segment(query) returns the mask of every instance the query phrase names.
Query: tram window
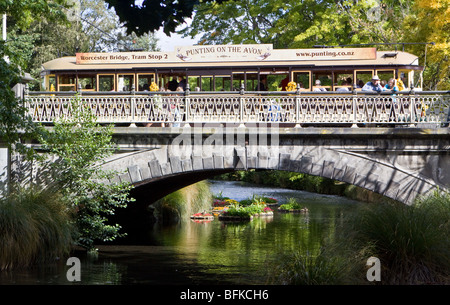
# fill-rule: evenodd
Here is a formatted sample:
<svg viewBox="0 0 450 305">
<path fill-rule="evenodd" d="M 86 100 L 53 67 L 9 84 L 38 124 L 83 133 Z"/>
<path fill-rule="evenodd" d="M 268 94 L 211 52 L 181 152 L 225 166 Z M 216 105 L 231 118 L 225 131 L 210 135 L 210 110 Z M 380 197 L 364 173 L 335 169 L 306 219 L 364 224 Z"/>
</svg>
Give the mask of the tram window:
<svg viewBox="0 0 450 305">
<path fill-rule="evenodd" d="M 76 91 L 76 85 L 75 87 L 76 81 L 76 79 L 74 75 L 60 75 L 58 79 L 58 91 Z"/>
<path fill-rule="evenodd" d="M 286 74 L 274 74 L 272 75 L 267 75 L 267 88 L 265 88 L 269 91 L 281 91 L 282 88 L 280 86 L 281 81 L 286 77 Z"/>
<path fill-rule="evenodd" d="M 215 91 L 230 91 L 231 89 L 231 78 L 228 76 L 215 76 Z"/>
<path fill-rule="evenodd" d="M 79 75 L 78 81 L 81 86 L 82 90 L 95 90 L 96 88 L 96 76 L 94 75 L 81 75 L 80 77 Z"/>
<path fill-rule="evenodd" d="M 202 76 L 201 79 L 201 90 L 204 91 L 213 91 L 213 80 L 212 76 Z"/>
<path fill-rule="evenodd" d="M 414 73 L 414 71 L 411 71 L 410 73 L 411 77 L 414 81 L 413 85 L 415 89 L 421 89 L 422 87 L 422 83 L 423 81 L 421 73 Z M 409 86 L 410 88 L 410 83 Z"/>
<path fill-rule="evenodd" d="M 410 85 L 411 80 L 409 70 L 400 70 L 399 73 L 399 77 L 402 81 L 404 85 L 404 89 L 408 89 Z"/>
<path fill-rule="evenodd" d="M 150 86 L 153 81 L 154 83 L 154 75 L 152 74 L 138 74 L 137 78 L 138 80 L 138 91 L 150 91 Z"/>
<path fill-rule="evenodd" d="M 377 70 L 376 73 L 380 79 L 383 83 L 382 85 L 384 86 L 385 85 L 384 82 L 388 83 L 387 82 L 390 78 L 394 78 L 395 76 L 395 71 L 393 70 Z"/>
<path fill-rule="evenodd" d="M 331 91 L 332 81 L 332 75 L 331 73 L 323 72 L 313 72 L 313 78 L 312 76 L 313 86 L 313 90 L 315 87 L 319 87 L 315 85 L 317 80 L 320 80 L 321 85 L 319 86 L 322 87 L 324 87 L 327 91 Z"/>
<path fill-rule="evenodd" d="M 239 91 L 244 80 L 243 74 L 233 74 L 232 89 L 232 90 L 237 91 Z"/>
<path fill-rule="evenodd" d="M 55 75 L 49 75 L 47 81 L 49 83 L 45 83 L 43 84 L 44 90 L 55 91 L 56 89 L 56 79 Z"/>
<path fill-rule="evenodd" d="M 132 87 L 134 83 L 134 75 L 130 74 L 121 74 L 123 75 L 118 75 L 118 91 L 131 91 Z"/>
<path fill-rule="evenodd" d="M 253 91 L 257 89 L 257 85 L 258 77 L 257 73 L 252 73 L 237 72 L 233 73 L 233 90 L 238 91 L 240 90 L 241 86 L 241 84 L 244 84 L 244 90 L 249 91 Z"/>
<path fill-rule="evenodd" d="M 189 86 L 191 91 L 200 91 L 200 88 L 199 77 L 195 76 L 189 76 L 188 79 Z"/>
<path fill-rule="evenodd" d="M 98 75 L 98 91 L 113 91 L 115 90 L 114 81 L 114 75 Z"/>
<path fill-rule="evenodd" d="M 246 76 L 246 83 L 245 90 L 250 91 L 257 91 L 258 89 L 258 78 L 256 73 L 247 73 Z"/>
<path fill-rule="evenodd" d="M 306 89 L 306 90 L 310 90 L 310 72 L 308 71 L 304 71 L 306 72 L 293 72 L 293 81 L 300 85 L 300 87 Z"/>
<path fill-rule="evenodd" d="M 355 72 L 355 78 L 356 84 L 358 88 L 362 88 L 367 82 L 371 81 L 373 75 L 373 71 L 371 70 L 358 70 L 356 71 Z"/>
<path fill-rule="evenodd" d="M 352 71 L 335 71 L 334 73 L 334 77 L 333 90 L 337 91 L 336 90 L 345 88 L 351 91 L 353 87 L 353 75 Z"/>
</svg>

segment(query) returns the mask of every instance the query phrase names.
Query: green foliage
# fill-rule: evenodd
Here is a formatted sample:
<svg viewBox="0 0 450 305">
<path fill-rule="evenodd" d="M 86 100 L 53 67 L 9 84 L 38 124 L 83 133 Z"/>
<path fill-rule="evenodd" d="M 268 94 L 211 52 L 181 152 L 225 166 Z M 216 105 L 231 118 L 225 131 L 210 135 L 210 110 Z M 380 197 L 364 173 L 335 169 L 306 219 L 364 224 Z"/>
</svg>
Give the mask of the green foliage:
<svg viewBox="0 0 450 305">
<path fill-rule="evenodd" d="M 449 252 L 450 246 L 449 241 L 450 195 L 436 193 L 420 199 L 412 206 L 407 206 L 403 204 L 388 204 L 372 205 L 359 213 L 350 221 L 351 225 L 346 235 L 352 238 L 352 244 L 368 257 L 373 256 L 378 257 L 382 263 L 383 269 L 383 283 L 388 284 L 413 284 L 442 283 L 448 281 L 450 270 Z"/>
<path fill-rule="evenodd" d="M 68 14 L 67 20 L 62 18 L 55 18 L 51 15 L 47 15 L 31 20 L 25 28 L 11 16 L 8 21 L 8 47 L 13 51 L 14 61 L 20 65 L 24 71 L 28 72 L 36 79 L 30 83 L 30 90 L 42 90 L 39 76 L 43 63 L 62 56 L 73 56 L 77 52 L 109 52 L 125 50 L 140 49 L 147 51 L 157 51 L 157 40 L 153 34 L 147 33 L 138 36 L 134 33 L 125 36 L 123 25 L 119 21 L 115 11 L 107 8 L 104 1 L 88 0 L 76 1 L 74 6 L 66 9 L 60 7 L 62 14 Z"/>
<path fill-rule="evenodd" d="M 63 199 L 60 194 L 32 188 L 20 189 L 6 197 L 0 200 L 0 270 L 18 268 L 28 267 L 36 263 L 40 263 L 54 261 L 60 257 L 68 254 L 73 243 L 73 214 Z"/>
<path fill-rule="evenodd" d="M 275 0 L 231 1 L 217 2 L 203 2 L 196 6 L 197 11 L 190 25 L 178 32 L 193 38 L 200 35 L 200 44 L 217 44 L 272 43 L 275 48 L 311 48 L 315 45 L 335 46 L 377 43 L 376 47 L 381 50 L 392 49 L 400 46 L 382 45 L 378 43 L 415 42 L 413 43 L 436 42 L 434 46 L 428 46 L 428 55 L 425 59 L 426 50 L 423 44 L 405 46 L 405 51 L 413 53 L 419 57 L 421 65 L 426 64 L 426 69 L 424 75 L 424 90 L 448 90 L 450 86 L 449 70 L 450 40 L 449 1 L 431 0 L 389 0 L 383 1 L 371 0 L 367 1 L 331 0 L 319 1 Z"/>
<path fill-rule="evenodd" d="M 284 285 L 334 285 L 347 284 L 349 281 L 349 275 L 351 268 L 350 261 L 341 256 L 336 255 L 335 252 L 322 249 L 312 252 L 308 250 L 299 249 L 286 253 L 280 254 L 276 263 L 271 266 L 269 278 L 273 284 Z"/>
<path fill-rule="evenodd" d="M 312 249 L 305 245 L 301 245 L 296 249 L 286 252 L 280 252 L 279 257 L 270 264 L 270 280 L 272 284 L 334 284 L 370 284 L 366 279 L 367 269 L 364 268 L 369 257 L 374 256 L 380 259 L 381 265 L 381 280 L 378 284 L 386 285 L 399 284 L 448 284 L 450 272 L 449 250 L 450 208 L 450 194 L 437 192 L 417 199 L 414 205 L 410 206 L 402 204 L 373 204 L 360 208 L 350 215 L 342 219 L 341 225 L 336 227 L 337 231 L 335 240 L 325 240 L 320 249 Z"/>
<path fill-rule="evenodd" d="M 239 171 L 232 173 L 223 175 L 218 179 L 226 179 L 249 182 L 252 183 L 279 187 L 299 190 L 303 190 L 311 192 L 326 194 L 344 195 L 347 185 L 343 183 L 338 183 L 331 179 L 299 173 L 283 171 L 271 170 L 258 171 L 252 170 L 246 171 Z"/>
<path fill-rule="evenodd" d="M 77 98 L 66 106 L 71 108 L 71 116 L 67 116 L 56 122 L 52 130 L 42 128 L 39 139 L 48 158 L 41 162 L 42 167 L 50 169 L 42 174 L 42 179 L 49 182 L 48 189 L 61 192 L 65 199 L 78 211 L 76 220 L 79 236 L 77 244 L 90 250 L 94 248 L 95 240 L 109 241 L 121 236 L 119 233 L 120 225 L 106 225 L 108 215 L 113 215 L 115 209 L 126 207 L 127 203 L 132 199 L 128 197 L 131 186 L 127 183 L 108 183 L 108 180 L 119 174 L 115 171 L 104 171 L 99 166 L 106 158 L 112 154 L 114 148 L 111 139 L 113 130 L 111 126 L 99 126 L 95 121 L 95 117 L 87 107 Z"/>
<path fill-rule="evenodd" d="M 134 0 L 106 0 L 110 7 L 114 7 L 121 21 L 126 25 L 128 34 L 135 32 L 139 35 L 150 31 L 152 32 L 158 29 L 162 26 L 164 31 L 168 36 L 175 31 L 176 27 L 184 22 L 184 19 L 191 17 L 194 9 L 194 5 L 198 4 L 200 0 L 166 1 L 163 0 L 159 1 L 143 0 L 140 5 L 136 5 Z M 216 2 L 220 3 L 225 0 L 213 0 Z M 201 2 L 212 2 L 212 0 L 204 0 Z"/>
<path fill-rule="evenodd" d="M 299 210 L 303 208 L 303 206 L 302 206 L 297 202 L 295 198 L 289 198 L 285 204 L 280 205 L 279 209 L 286 210 Z"/>
<path fill-rule="evenodd" d="M 18 151 L 25 154 L 29 155 L 33 152 L 25 146 L 21 144 L 24 139 L 30 138 L 34 131 L 34 126 L 30 118 L 26 116 L 26 112 L 22 102 L 16 97 L 12 87 L 21 81 L 20 70 L 14 63 L 7 63 L 4 59 L 4 55 L 8 56 L 12 53 L 6 48 L 4 44 L 0 43 L 0 137 L 2 141 L 8 145 L 10 149 Z"/>
<path fill-rule="evenodd" d="M 33 21 L 39 18 L 44 16 L 52 20 L 66 20 L 65 13 L 64 15 L 63 9 L 68 7 L 66 0 L 41 1 L 29 0 L 23 0 L 19 1 L 11 0 L 4 0 L 0 2 L 0 14 L 6 14 L 14 19 L 21 28 L 25 28 L 29 26 Z"/>
</svg>

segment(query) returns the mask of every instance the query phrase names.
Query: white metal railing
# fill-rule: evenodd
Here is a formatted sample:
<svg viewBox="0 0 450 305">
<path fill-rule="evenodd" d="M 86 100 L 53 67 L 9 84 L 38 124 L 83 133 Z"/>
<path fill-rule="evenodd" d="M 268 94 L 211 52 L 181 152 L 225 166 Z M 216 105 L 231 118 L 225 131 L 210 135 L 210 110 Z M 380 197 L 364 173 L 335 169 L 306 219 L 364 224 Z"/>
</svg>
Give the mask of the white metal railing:
<svg viewBox="0 0 450 305">
<path fill-rule="evenodd" d="M 179 122 L 190 123 L 254 123 L 271 122 L 295 124 L 350 124 L 354 126 L 358 124 L 407 125 L 422 123 L 429 123 L 438 126 L 448 126 L 450 119 L 450 91 L 402 91 L 395 95 L 389 92 L 371 93 L 356 91 L 347 93 L 333 92 L 246 92 L 242 90 L 235 92 L 88 92 L 82 92 L 77 96 L 96 114 L 98 123 L 175 123 Z M 52 123 L 62 116 L 71 115 L 71 101 L 77 92 L 26 92 L 24 102 L 33 121 L 45 123 Z"/>
</svg>

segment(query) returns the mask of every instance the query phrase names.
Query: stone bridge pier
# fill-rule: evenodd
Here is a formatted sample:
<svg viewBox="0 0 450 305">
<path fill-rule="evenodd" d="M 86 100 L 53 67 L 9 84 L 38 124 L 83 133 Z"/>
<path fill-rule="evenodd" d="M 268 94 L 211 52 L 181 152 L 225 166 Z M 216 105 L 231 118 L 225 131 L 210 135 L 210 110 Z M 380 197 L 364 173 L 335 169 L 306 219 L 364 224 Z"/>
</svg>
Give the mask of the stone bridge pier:
<svg viewBox="0 0 450 305">
<path fill-rule="evenodd" d="M 211 127 L 183 127 L 115 128 L 114 139 L 120 149 L 102 166 L 106 169 L 122 170 L 120 174 L 114 179 L 131 182 L 138 197 L 147 198 L 149 204 L 180 188 L 216 175 L 237 170 L 260 169 L 269 169 L 289 171 L 321 176 L 356 185 L 409 205 L 413 203 L 415 198 L 434 189 L 450 190 L 450 128 L 428 129 L 418 128 L 288 128 L 268 124 L 255 126 Z"/>
</svg>

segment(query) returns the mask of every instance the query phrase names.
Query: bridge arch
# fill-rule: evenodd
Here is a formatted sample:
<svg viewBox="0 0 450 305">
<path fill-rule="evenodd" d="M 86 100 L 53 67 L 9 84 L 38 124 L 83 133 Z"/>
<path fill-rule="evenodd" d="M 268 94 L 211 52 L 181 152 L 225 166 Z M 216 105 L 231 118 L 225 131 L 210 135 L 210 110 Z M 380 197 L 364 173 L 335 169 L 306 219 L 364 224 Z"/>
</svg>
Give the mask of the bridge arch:
<svg viewBox="0 0 450 305">
<path fill-rule="evenodd" d="M 450 162 L 448 150 L 440 149 L 447 146 L 448 142 L 423 140 L 413 137 L 384 136 L 368 138 L 368 130 L 356 132 L 349 127 L 348 131 L 354 136 L 341 138 L 325 133 L 323 129 L 317 133 L 302 131 L 298 134 L 279 134 L 279 145 L 269 145 L 265 143 L 249 142 L 248 133 L 242 146 L 235 142 L 231 145 L 214 145 L 210 135 L 206 145 L 200 147 L 186 146 L 181 149 L 173 147 L 173 141 L 167 140 L 152 144 L 146 149 L 136 149 L 132 151 L 118 153 L 104 164 L 104 168 L 122 169 L 123 171 L 116 179 L 122 181 L 127 181 L 134 185 L 137 192 L 151 196 L 156 200 L 180 188 L 222 173 L 250 169 L 290 171 L 324 177 L 358 186 L 409 205 L 412 204 L 417 195 L 424 194 L 437 187 L 446 190 L 450 178 L 445 168 Z"/>
</svg>

